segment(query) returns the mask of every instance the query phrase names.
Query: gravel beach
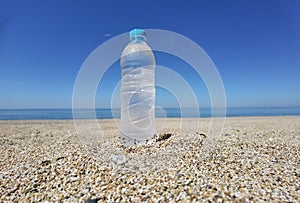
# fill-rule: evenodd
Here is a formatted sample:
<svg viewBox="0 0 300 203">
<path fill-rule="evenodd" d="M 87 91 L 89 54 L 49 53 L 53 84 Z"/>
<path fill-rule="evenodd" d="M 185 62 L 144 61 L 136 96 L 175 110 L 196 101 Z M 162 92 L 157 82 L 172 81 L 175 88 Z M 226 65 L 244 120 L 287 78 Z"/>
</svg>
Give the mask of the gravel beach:
<svg viewBox="0 0 300 203">
<path fill-rule="evenodd" d="M 102 137 L 98 141 L 82 134 L 78 136 L 72 120 L 42 120 L 0 121 L 0 202 L 266 202 L 300 202 L 300 117 L 240 117 L 226 118 L 224 128 L 219 138 L 209 152 L 203 150 L 210 126 L 211 120 L 207 118 L 193 119 L 157 119 L 157 142 L 152 146 L 142 146 L 123 148 L 119 143 L 117 120 L 97 120 L 101 128 Z M 97 136 L 98 129 L 91 129 Z M 181 129 L 183 121 L 185 126 Z"/>
</svg>

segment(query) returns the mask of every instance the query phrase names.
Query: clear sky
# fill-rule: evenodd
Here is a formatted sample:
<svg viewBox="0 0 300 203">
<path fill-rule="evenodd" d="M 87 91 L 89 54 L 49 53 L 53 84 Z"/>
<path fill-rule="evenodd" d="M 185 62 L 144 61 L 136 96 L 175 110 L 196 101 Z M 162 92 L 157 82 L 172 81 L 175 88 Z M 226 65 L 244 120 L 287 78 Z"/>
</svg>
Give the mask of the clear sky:
<svg viewBox="0 0 300 203">
<path fill-rule="evenodd" d="M 43 0 L 29 1 L 0 0 L 0 108 L 70 108 L 72 103 L 72 92 L 76 76 L 82 64 L 92 51 L 108 39 L 131 30 L 136 27 L 148 29 L 160 29 L 169 30 L 184 35 L 199 44 L 213 60 L 221 75 L 226 92 L 228 106 L 235 107 L 262 107 L 266 106 L 279 107 L 300 106 L 300 1 L 296 0 L 282 1 L 271 0 L 211 1 L 178 1 L 174 0 L 158 1 L 103 1 Z M 188 77 L 198 99 L 206 105 L 209 95 L 201 84 L 201 79 L 193 75 L 183 62 L 167 55 L 160 54 L 157 59 L 162 65 L 169 65 Z M 105 107 L 111 104 L 108 97 L 120 79 L 118 62 L 107 73 L 98 93 L 105 95 L 95 98 L 99 107 Z M 172 106 L 175 100 L 170 93 L 158 88 L 157 101 L 159 105 Z"/>
</svg>

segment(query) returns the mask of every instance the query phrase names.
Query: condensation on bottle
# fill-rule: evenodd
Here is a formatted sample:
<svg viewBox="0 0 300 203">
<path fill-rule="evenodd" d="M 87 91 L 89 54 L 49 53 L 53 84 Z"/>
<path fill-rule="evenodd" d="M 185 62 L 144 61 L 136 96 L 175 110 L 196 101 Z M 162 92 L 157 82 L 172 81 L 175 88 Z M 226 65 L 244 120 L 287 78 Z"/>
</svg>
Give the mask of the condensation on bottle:
<svg viewBox="0 0 300 203">
<path fill-rule="evenodd" d="M 130 32 L 129 43 L 123 50 L 120 62 L 122 78 L 120 94 L 121 102 L 121 120 L 119 128 L 120 141 L 123 146 L 129 146 L 145 144 L 152 144 L 155 140 L 155 63 L 155 58 L 153 52 L 146 42 L 147 40 L 146 32 L 142 29 L 134 29 Z"/>
</svg>

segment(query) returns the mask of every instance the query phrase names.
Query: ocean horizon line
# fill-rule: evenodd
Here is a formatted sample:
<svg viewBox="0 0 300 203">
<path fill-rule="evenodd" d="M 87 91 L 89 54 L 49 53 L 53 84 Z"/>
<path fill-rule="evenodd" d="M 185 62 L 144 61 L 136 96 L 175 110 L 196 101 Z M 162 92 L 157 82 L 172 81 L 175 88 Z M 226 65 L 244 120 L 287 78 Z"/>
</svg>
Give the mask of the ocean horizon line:
<svg viewBox="0 0 300 203">
<path fill-rule="evenodd" d="M 214 108 L 216 109 L 208 108 L 173 108 L 162 108 L 155 110 L 156 118 L 199 118 L 222 117 L 237 117 L 270 116 L 300 116 L 300 107 L 256 107 L 252 108 L 248 107 L 238 108 L 240 107 L 222 109 Z M 95 119 L 93 118 L 102 119 L 119 119 L 121 116 L 121 110 L 119 109 L 102 108 L 90 109 L 73 109 L 69 108 L 53 109 L 48 108 L 42 109 L 41 108 L 31 109 L 0 109 L 0 120 L 50 120 L 83 119 Z"/>
<path fill-rule="evenodd" d="M 120 110 L 120 108 L 101 107 L 91 108 L 79 108 L 61 107 L 57 108 L 51 107 L 40 107 L 36 108 L 30 107 L 29 108 L 25 107 L 26 108 L 0 108 L 0 110 L 73 110 L 71 109 L 80 110 L 88 110 L 103 109 Z M 259 109 L 265 109 L 292 108 L 300 108 L 300 106 L 274 106 L 270 107 L 258 106 L 241 107 L 237 106 L 232 106 L 234 107 L 225 107 L 225 109 L 254 109 L 254 108 Z M 157 106 L 157 107 L 165 109 L 211 109 L 213 108 L 211 107 L 197 107 L 199 108 L 193 107 L 169 107 Z M 224 109 L 223 107 L 216 107 L 212 109 Z"/>
</svg>

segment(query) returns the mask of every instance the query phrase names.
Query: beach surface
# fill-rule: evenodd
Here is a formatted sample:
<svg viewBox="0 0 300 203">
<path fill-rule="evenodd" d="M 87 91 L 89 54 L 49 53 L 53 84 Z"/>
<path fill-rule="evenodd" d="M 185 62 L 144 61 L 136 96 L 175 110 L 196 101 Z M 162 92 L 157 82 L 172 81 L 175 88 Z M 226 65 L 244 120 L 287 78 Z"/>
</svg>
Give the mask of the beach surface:
<svg viewBox="0 0 300 203">
<path fill-rule="evenodd" d="M 95 121 L 84 120 L 77 123 L 75 128 L 73 120 L 36 120 L 0 121 L 0 202 L 207 202 L 262 202 L 266 201 L 275 202 L 300 202 L 300 117 L 295 116 L 287 117 L 238 117 L 226 118 L 222 130 L 213 143 L 209 147 L 205 147 L 211 135 L 210 131 L 214 126 L 210 118 L 157 119 L 157 142 L 152 146 L 143 146 L 124 148 L 119 144 L 118 127 L 118 120 L 97 120 L 98 126 L 94 126 Z"/>
</svg>

